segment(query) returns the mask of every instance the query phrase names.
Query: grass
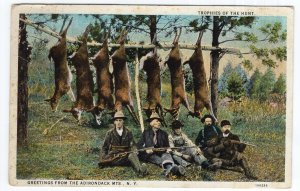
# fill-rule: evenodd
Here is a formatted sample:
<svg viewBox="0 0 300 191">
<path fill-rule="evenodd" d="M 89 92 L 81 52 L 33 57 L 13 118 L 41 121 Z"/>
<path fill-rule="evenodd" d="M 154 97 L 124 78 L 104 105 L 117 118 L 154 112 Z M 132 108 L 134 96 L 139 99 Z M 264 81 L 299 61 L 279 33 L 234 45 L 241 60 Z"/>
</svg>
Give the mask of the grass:
<svg viewBox="0 0 300 191">
<path fill-rule="evenodd" d="M 104 117 L 104 123 L 100 127 L 95 125 L 91 115 L 84 113 L 82 125 L 77 124 L 74 118 L 69 114 L 60 112 L 64 109 L 70 108 L 72 104 L 70 100 L 65 96 L 61 99 L 57 113 L 52 113 L 49 104 L 43 100 L 51 96 L 54 90 L 53 71 L 53 67 L 40 63 L 33 62 L 29 68 L 29 105 L 28 148 L 19 148 L 17 152 L 17 179 L 65 179 L 126 180 L 165 180 L 174 181 L 178 180 L 189 181 L 207 181 L 210 179 L 217 181 L 251 181 L 243 175 L 239 173 L 230 171 L 222 170 L 215 172 L 198 172 L 192 167 L 188 168 L 188 176 L 181 178 L 175 177 L 171 177 L 167 179 L 161 176 L 162 168 L 151 164 L 147 164 L 151 170 L 149 175 L 143 178 L 137 176 L 131 167 L 109 167 L 101 169 L 97 165 L 99 157 L 99 152 L 97 148 L 101 147 L 105 135 L 108 129 L 109 120 L 109 116 Z M 257 145 L 257 147 L 248 146 L 244 154 L 255 174 L 259 177 L 259 181 L 274 182 L 280 182 L 285 180 L 285 109 L 283 105 L 275 109 L 270 107 L 266 102 L 262 104 L 255 101 L 247 100 L 242 103 L 233 103 L 224 108 L 219 107 L 219 120 L 224 119 L 229 119 L 233 124 L 233 132 L 239 135 L 242 140 Z M 180 118 L 185 124 L 184 132 L 194 141 L 199 132 L 203 127 L 199 120 L 191 117 L 187 118 L 187 110 L 182 106 Z M 165 107 L 169 107 L 170 103 L 170 86 L 164 82 L 162 87 L 163 91 L 162 101 Z M 132 131 L 136 142 L 141 134 L 140 129 L 134 123 L 130 116 L 126 124 Z M 140 86 L 142 98 L 146 96 L 146 84 L 142 82 Z M 166 118 L 168 125 L 172 121 L 171 117 L 167 114 Z M 53 124 L 64 116 L 66 117 L 50 129 Z M 193 97 L 189 95 L 189 100 L 192 107 Z M 171 128 L 162 127 L 169 133 Z M 46 128 L 48 132 L 44 134 Z"/>
</svg>

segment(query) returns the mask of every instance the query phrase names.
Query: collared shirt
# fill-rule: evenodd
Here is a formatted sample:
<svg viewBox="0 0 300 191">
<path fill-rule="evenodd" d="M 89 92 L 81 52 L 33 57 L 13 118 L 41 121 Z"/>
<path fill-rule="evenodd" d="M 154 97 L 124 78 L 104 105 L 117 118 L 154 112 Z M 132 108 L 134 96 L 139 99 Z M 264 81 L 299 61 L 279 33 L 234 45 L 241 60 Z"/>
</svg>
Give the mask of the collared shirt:
<svg viewBox="0 0 300 191">
<path fill-rule="evenodd" d="M 116 130 L 120 137 L 121 135 L 122 137 L 123 129 L 124 128 L 119 129 L 117 128 Z"/>
</svg>

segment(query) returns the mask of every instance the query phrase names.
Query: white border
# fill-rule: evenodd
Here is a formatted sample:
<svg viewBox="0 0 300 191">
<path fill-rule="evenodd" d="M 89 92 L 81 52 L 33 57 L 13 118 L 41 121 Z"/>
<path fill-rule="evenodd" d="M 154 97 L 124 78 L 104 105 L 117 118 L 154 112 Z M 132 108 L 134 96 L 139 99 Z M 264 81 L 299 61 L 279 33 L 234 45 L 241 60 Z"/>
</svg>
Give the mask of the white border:
<svg viewBox="0 0 300 191">
<path fill-rule="evenodd" d="M 23 1 L 1 1 L 1 16 L 2 20 L 1 39 L 1 44 L 0 48 L 1 54 L 2 67 L 0 71 L 1 91 L 1 116 L 0 120 L 1 126 L 1 140 L 0 144 L 4 146 L 2 150 L 1 159 L 1 167 L 0 176 L 1 180 L 0 185 L 0 190 L 54 190 L 80 190 L 84 189 L 93 190 L 105 189 L 110 190 L 114 188 L 66 188 L 54 188 L 14 187 L 8 186 L 8 139 L 9 135 L 8 130 L 8 124 L 9 120 L 8 116 L 9 80 L 9 66 L 10 28 L 10 5 L 13 3 L 27 3 Z M 299 143 L 299 131 L 297 127 L 299 127 L 299 118 L 297 115 L 299 108 L 299 90 L 297 87 L 299 80 L 299 65 L 297 65 L 299 58 L 298 42 L 299 38 L 295 35 L 294 39 L 295 45 L 294 64 L 295 62 L 294 69 L 295 73 L 294 78 L 294 112 L 293 145 L 293 169 L 299 169 L 296 158 L 299 158 L 299 149 L 296 148 Z M 221 1 L 206 1 L 205 4 L 214 5 L 236 5 L 234 4 L 243 5 L 295 5 L 295 18 L 300 17 L 296 10 L 300 2 L 284 1 L 231 1 L 223 0 Z M 299 181 L 299 171 L 293 170 L 293 177 L 292 188 L 289 190 L 299 190 L 300 186 Z M 89 0 L 84 3 L 107 3 L 111 4 L 118 3 L 131 3 L 128 1 L 93 1 Z M 173 0 L 172 4 L 186 4 L 193 5 L 199 2 L 184 0 L 186 1 L 178 0 Z M 299 29 L 298 22 L 295 22 L 294 34 L 299 34 Z M 83 2 L 78 0 L 76 1 L 64 1 L 64 3 L 81 3 Z M 60 1 L 54 1 L 48 0 L 47 3 L 62 3 Z M 41 3 L 41 1 L 26 1 L 29 3 Z M 149 4 L 149 1 L 138 1 L 142 4 Z M 161 3 L 163 1 L 158 1 L 154 0 L 151 4 Z M 127 188 L 117 188 L 122 190 Z M 146 188 L 142 190 L 147 190 L 150 188 Z M 167 189 L 159 189 L 163 191 Z M 43 3 L 46 3 L 44 0 Z"/>
</svg>

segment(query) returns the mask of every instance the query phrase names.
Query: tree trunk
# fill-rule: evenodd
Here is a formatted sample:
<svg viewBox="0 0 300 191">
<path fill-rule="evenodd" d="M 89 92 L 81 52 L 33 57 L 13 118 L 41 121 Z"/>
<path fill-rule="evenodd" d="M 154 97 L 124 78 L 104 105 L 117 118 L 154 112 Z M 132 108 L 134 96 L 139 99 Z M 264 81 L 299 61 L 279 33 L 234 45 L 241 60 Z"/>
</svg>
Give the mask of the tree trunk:
<svg viewBox="0 0 300 191">
<path fill-rule="evenodd" d="M 218 105 L 218 77 L 219 63 L 220 51 L 218 50 L 212 50 L 211 53 L 211 64 L 212 62 L 211 69 L 211 83 L 210 87 L 211 89 L 211 96 L 212 108 L 215 115 L 217 118 L 217 114 L 218 110 L 217 111 Z M 218 47 L 219 45 L 219 37 L 221 30 L 219 26 L 220 23 L 219 18 L 220 17 L 214 16 L 213 19 L 213 31 L 212 46 L 214 47 Z"/>
<path fill-rule="evenodd" d="M 150 15 L 150 39 L 151 37 L 150 41 L 151 39 L 151 43 L 153 39 L 155 34 L 156 34 L 157 30 L 156 21 L 157 23 L 156 15 Z"/>
<path fill-rule="evenodd" d="M 28 64 L 30 61 L 31 48 L 28 45 L 27 36 L 26 25 L 22 22 L 20 20 L 19 25 L 19 39 L 18 60 L 18 101 L 17 122 L 17 146 L 26 146 L 27 144 L 27 131 L 28 111 L 28 91 L 27 87 L 28 75 Z M 20 14 L 20 18 L 25 19 L 25 14 Z"/>
<path fill-rule="evenodd" d="M 213 51 L 211 52 L 212 58 L 211 56 L 212 61 L 211 76 L 211 99 L 213 112 L 216 118 L 217 118 L 217 114 L 218 110 L 217 111 L 218 105 L 218 78 L 219 60 L 219 55 L 220 55 L 219 51 Z"/>
</svg>

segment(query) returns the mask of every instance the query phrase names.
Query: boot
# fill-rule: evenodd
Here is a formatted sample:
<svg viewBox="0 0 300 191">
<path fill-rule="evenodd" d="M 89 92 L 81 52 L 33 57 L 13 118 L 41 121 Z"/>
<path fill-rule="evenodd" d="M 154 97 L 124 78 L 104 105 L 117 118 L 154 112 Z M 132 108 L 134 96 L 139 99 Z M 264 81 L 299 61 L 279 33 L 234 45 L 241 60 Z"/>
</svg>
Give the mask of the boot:
<svg viewBox="0 0 300 191">
<path fill-rule="evenodd" d="M 207 170 L 214 171 L 214 172 L 221 168 L 222 164 L 222 160 L 218 159 L 212 159 L 211 162 L 211 164 L 207 163 L 209 162 L 205 163 L 205 166 L 207 166 Z"/>
<path fill-rule="evenodd" d="M 130 162 L 132 166 L 137 173 L 142 176 L 146 176 L 148 173 L 146 164 L 143 163 L 142 165 L 139 160 L 137 155 L 134 153 L 132 153 L 128 155 L 128 159 Z"/>
<path fill-rule="evenodd" d="M 166 166 L 166 170 L 164 172 L 164 176 L 167 177 L 171 174 L 180 176 L 184 176 L 186 172 L 183 166 L 180 165 L 178 166 L 174 164 L 173 165 L 169 164 L 167 165 Z"/>
<path fill-rule="evenodd" d="M 171 173 L 174 175 L 181 176 L 185 176 L 186 172 L 185 168 L 183 166 L 179 165 L 180 166 L 174 165 L 173 165 L 171 169 Z"/>
<path fill-rule="evenodd" d="M 245 176 L 250 179 L 255 180 L 259 179 L 252 173 L 252 172 L 249 166 L 248 165 L 247 160 L 246 162 L 246 158 L 245 160 L 244 158 L 239 161 L 239 162 L 245 173 Z"/>
<path fill-rule="evenodd" d="M 182 167 L 187 167 L 191 165 L 191 163 L 190 163 L 178 156 L 174 155 L 172 156 L 174 160 L 174 162 L 175 160 L 178 164 L 184 166 Z"/>
</svg>

